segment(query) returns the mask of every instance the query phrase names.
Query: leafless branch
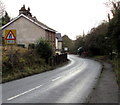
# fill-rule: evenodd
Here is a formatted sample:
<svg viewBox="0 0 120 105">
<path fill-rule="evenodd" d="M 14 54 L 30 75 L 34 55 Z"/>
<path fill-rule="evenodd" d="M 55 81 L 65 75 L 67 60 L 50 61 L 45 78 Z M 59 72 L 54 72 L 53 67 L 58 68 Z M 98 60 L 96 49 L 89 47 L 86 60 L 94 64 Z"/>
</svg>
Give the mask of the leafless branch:
<svg viewBox="0 0 120 105">
<path fill-rule="evenodd" d="M 0 1 L 0 17 L 2 17 L 4 15 L 5 11 L 5 6 L 1 0 Z"/>
</svg>

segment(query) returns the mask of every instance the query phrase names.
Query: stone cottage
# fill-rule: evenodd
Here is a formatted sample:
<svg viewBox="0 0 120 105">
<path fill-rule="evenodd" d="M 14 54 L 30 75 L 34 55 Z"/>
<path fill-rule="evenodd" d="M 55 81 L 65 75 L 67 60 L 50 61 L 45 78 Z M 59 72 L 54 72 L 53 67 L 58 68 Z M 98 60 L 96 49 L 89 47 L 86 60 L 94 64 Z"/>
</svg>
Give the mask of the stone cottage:
<svg viewBox="0 0 120 105">
<path fill-rule="evenodd" d="M 1 28 L 2 32 L 2 37 L 4 38 L 5 33 L 4 35 L 5 30 L 12 30 L 12 29 L 16 30 L 16 41 L 17 45 L 27 47 L 31 44 L 35 44 L 37 40 L 41 38 L 47 40 L 55 47 L 55 38 L 56 32 L 55 30 L 51 28 L 39 21 L 37 19 L 34 15 L 34 18 L 30 12 L 30 8 L 26 9 L 24 4 L 23 6 L 19 11 L 19 15 L 17 17 L 13 19 L 8 23 Z"/>
</svg>

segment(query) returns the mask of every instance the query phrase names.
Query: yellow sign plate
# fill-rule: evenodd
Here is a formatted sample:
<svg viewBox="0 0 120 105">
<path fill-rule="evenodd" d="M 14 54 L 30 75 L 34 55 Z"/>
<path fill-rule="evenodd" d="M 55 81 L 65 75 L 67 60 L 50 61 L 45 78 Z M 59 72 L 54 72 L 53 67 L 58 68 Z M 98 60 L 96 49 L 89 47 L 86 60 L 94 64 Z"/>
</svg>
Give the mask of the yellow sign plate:
<svg viewBox="0 0 120 105">
<path fill-rule="evenodd" d="M 6 45 L 15 45 L 16 43 L 16 30 L 10 29 L 12 30 L 5 30 L 5 34 L 4 41 Z"/>
</svg>

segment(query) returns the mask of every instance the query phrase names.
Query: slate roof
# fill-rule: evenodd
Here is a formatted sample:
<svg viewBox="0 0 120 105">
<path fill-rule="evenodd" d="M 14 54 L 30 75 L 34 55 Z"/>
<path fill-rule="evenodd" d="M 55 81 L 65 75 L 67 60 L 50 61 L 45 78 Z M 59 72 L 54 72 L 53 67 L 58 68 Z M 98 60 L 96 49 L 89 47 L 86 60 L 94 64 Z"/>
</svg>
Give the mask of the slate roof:
<svg viewBox="0 0 120 105">
<path fill-rule="evenodd" d="M 34 24 L 35 24 L 40 27 L 44 29 L 45 30 L 47 30 L 53 32 L 57 32 L 57 31 L 49 27 L 36 19 L 35 19 L 32 17 L 25 16 L 24 14 L 21 14 L 19 15 L 15 18 L 13 19 L 9 22 L 0 28 L 1 29 L 3 29 L 11 24 L 20 18 L 23 17 L 28 20 Z"/>
<path fill-rule="evenodd" d="M 61 42 L 63 41 L 63 40 L 61 36 L 61 33 L 56 33 L 56 37 L 60 43 Z"/>
</svg>

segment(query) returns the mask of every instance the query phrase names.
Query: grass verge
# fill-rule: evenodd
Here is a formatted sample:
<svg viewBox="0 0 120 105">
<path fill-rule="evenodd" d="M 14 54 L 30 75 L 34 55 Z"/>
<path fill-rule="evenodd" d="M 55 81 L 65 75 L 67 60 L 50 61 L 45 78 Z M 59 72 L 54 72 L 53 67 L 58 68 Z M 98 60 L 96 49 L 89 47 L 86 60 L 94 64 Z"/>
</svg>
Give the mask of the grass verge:
<svg viewBox="0 0 120 105">
<path fill-rule="evenodd" d="M 95 56 L 94 59 L 106 62 L 111 63 L 113 65 L 116 76 L 118 85 L 120 88 L 120 58 L 118 57 L 115 58 L 111 60 L 112 59 L 110 59 L 106 56 Z"/>
<path fill-rule="evenodd" d="M 59 67 L 63 66 L 69 62 L 64 62 L 56 66 L 49 66 L 49 65 L 45 63 L 45 59 L 41 58 L 35 51 L 36 50 L 29 50 L 25 48 L 15 47 L 12 49 L 12 55 L 11 52 L 11 48 L 4 48 L 3 46 L 2 61 L 2 81 L 1 79 L 2 83 L 3 83 L 18 79 L 33 75 L 48 71 L 52 70 Z"/>
<path fill-rule="evenodd" d="M 117 78 L 117 82 L 120 88 L 120 58 L 116 58 L 112 60 L 112 64 L 114 65 L 115 69 L 116 76 Z"/>
<path fill-rule="evenodd" d="M 53 69 L 53 67 L 49 66 L 48 65 L 44 66 L 35 65 L 34 67 L 27 67 L 27 66 L 23 69 L 25 70 L 20 70 L 16 69 L 15 71 L 15 69 L 11 71 L 6 72 L 8 73 L 3 74 L 2 79 L 2 83 L 8 82 L 14 80 L 22 78 L 33 75 L 48 71 Z"/>
</svg>

